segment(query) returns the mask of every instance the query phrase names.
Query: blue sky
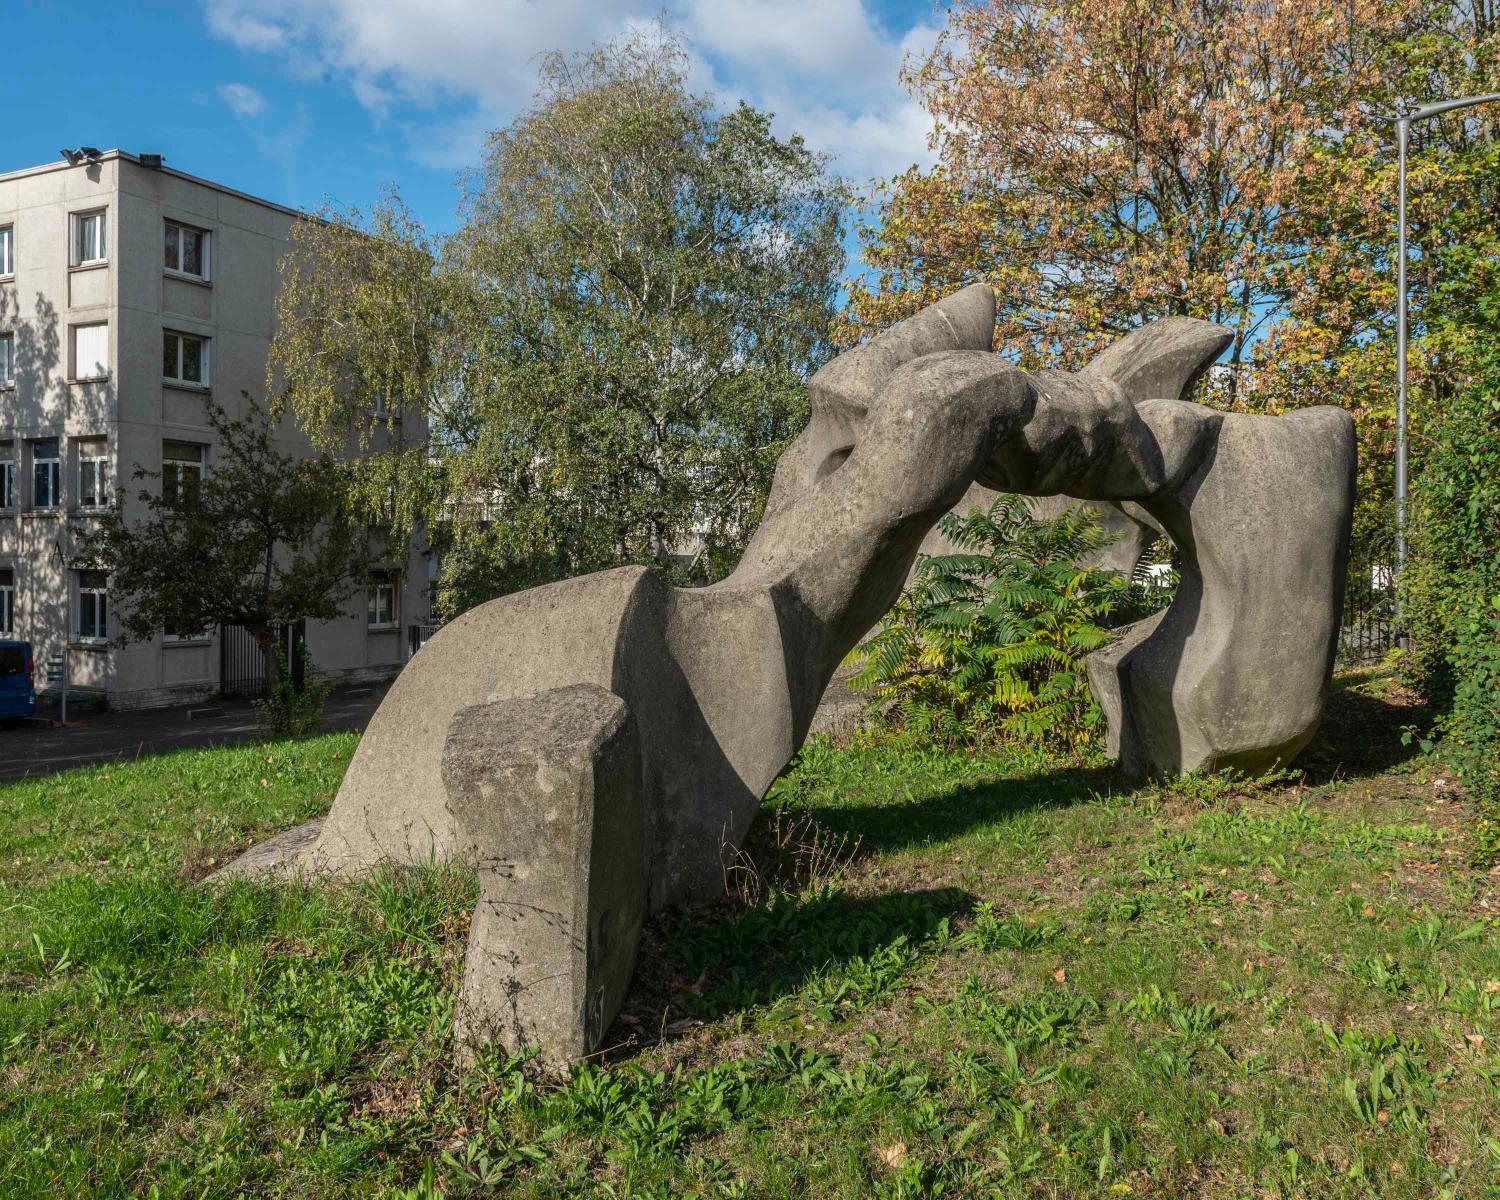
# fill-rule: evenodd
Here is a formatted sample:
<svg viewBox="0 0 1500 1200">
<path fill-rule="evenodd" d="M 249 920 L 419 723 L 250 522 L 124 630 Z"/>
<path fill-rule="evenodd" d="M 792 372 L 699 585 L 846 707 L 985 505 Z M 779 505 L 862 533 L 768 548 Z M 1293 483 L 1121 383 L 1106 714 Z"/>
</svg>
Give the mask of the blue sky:
<svg viewBox="0 0 1500 1200">
<path fill-rule="evenodd" d="M 603 0 L 203 0 L 197 3 L 49 3 L 8 0 L 6 40 L 12 52 L 0 82 L 0 105 L 12 118 L 0 125 L 0 172 L 56 160 L 60 148 L 82 145 L 164 153 L 170 166 L 294 207 L 315 208 L 325 197 L 364 208 L 392 180 L 421 219 L 436 230 L 453 227 L 456 171 L 476 160 L 485 130 L 505 124 L 532 94 L 537 56 L 554 49 L 578 49 L 664 14 L 691 42 L 694 87 L 731 102 L 741 98 L 777 113 L 780 132 L 801 132 L 851 179 L 863 182 L 927 160 L 926 120 L 895 78 L 904 54 L 930 47 L 942 17 L 928 0 Z"/>
</svg>

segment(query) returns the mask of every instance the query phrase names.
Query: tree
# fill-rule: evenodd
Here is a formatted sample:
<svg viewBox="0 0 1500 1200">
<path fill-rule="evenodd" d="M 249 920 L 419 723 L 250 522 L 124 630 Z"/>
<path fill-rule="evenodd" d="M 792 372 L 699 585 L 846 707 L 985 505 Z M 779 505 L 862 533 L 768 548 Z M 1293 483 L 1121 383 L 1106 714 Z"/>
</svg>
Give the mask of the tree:
<svg viewBox="0 0 1500 1200">
<path fill-rule="evenodd" d="M 247 396 L 244 415 L 231 419 L 215 401 L 206 401 L 218 444 L 212 471 L 195 480 L 136 467 L 132 478 L 154 484 L 136 493 L 145 517 L 131 520 L 123 487 L 117 504 L 86 538 L 84 557 L 109 574 L 123 643 L 151 639 L 166 631 L 201 631 L 221 623 L 245 626 L 263 654 L 268 684 L 279 679 L 278 629 L 301 619 L 332 620 L 368 574 L 372 560 L 368 527 L 350 516 L 342 494 L 346 470 L 328 457 L 298 458 L 278 451 L 272 442 L 275 421 Z"/>
<path fill-rule="evenodd" d="M 1028 365 L 1079 366 L 1103 344 L 1150 318 L 1179 313 L 1217 321 L 1236 330 L 1228 362 L 1240 365 L 1264 330 L 1287 310 L 1287 280 L 1308 253 L 1307 233 L 1295 222 L 1299 185 L 1329 134 L 1372 122 L 1368 96 L 1383 94 L 1379 46 L 1399 30 L 1410 0 L 1164 0 L 994 0 L 956 4 L 933 54 L 905 70 L 906 82 L 936 119 L 937 166 L 900 175 L 885 188 L 879 223 L 864 229 L 866 254 L 879 277 L 852 290 L 850 310 L 858 330 L 905 315 L 958 285 L 982 279 L 995 283 L 1000 306 L 996 345 Z"/>
<path fill-rule="evenodd" d="M 489 139 L 484 161 L 465 179 L 459 231 L 445 239 L 430 238 L 392 195 L 367 219 L 352 211 L 302 226 L 286 262 L 272 366 L 284 400 L 322 446 L 358 450 L 356 496 L 365 504 L 384 503 L 394 485 L 398 523 L 425 519 L 447 550 L 443 591 L 450 610 L 513 588 L 628 563 L 650 563 L 680 578 L 711 578 L 730 565 L 758 518 L 777 455 L 805 418 L 804 379 L 828 357 L 842 257 L 843 188 L 799 138 L 777 139 L 765 114 L 743 105 L 724 113 L 686 89 L 687 56 L 678 41 L 650 33 L 543 63 L 535 106 Z M 371 399 L 391 396 L 431 438 L 375 450 Z"/>
<path fill-rule="evenodd" d="M 1118 333 L 1153 317 L 1180 312 L 1225 323 L 1237 330 L 1226 370 L 1206 378 L 1202 399 L 1251 411 L 1277 412 L 1311 404 L 1340 404 L 1352 412 L 1360 432 L 1361 474 L 1355 538 L 1362 544 L 1389 538 L 1395 393 L 1396 113 L 1403 98 L 1427 99 L 1500 90 L 1500 49 L 1494 0 L 1188 0 L 1048 0 L 958 4 L 933 55 L 907 68 L 906 81 L 935 118 L 936 167 L 908 172 L 885 187 L 879 221 L 862 231 L 875 278 L 852 289 L 846 338 L 913 311 L 954 286 L 983 279 L 995 282 L 1002 310 L 996 346 L 1028 365 L 1078 365 Z M 1426 335 L 1428 310 L 1465 311 L 1482 292 L 1482 273 L 1463 269 L 1456 259 L 1482 257 L 1500 229 L 1495 108 L 1412 126 L 1411 178 L 1414 453 L 1420 453 L 1427 413 L 1462 383 L 1464 358 Z"/>
</svg>

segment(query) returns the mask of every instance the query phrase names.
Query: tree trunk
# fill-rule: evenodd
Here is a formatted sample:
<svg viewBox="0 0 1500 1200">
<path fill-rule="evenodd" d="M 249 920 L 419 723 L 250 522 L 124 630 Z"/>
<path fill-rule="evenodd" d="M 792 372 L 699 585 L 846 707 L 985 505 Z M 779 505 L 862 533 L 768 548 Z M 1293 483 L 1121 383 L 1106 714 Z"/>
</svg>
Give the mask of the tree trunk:
<svg viewBox="0 0 1500 1200">
<path fill-rule="evenodd" d="M 268 696 L 273 692 L 280 679 L 279 640 L 274 630 L 256 630 L 254 636 L 263 658 L 264 668 L 265 689 Z"/>
</svg>

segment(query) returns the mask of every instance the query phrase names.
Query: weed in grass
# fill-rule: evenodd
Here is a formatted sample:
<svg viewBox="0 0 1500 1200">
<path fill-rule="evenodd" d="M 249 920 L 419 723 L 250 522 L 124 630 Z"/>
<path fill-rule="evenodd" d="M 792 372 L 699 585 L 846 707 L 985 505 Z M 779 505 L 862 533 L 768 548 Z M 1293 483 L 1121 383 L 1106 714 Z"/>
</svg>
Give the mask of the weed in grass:
<svg viewBox="0 0 1500 1200">
<path fill-rule="evenodd" d="M 1411 985 L 1401 964 L 1390 953 L 1357 959 L 1350 966 L 1350 974 L 1358 980 L 1391 995 L 1398 995 L 1409 989 Z"/>
<path fill-rule="evenodd" d="M 1402 930 L 1407 943 L 1430 953 L 1453 948 L 1466 943 L 1476 941 L 1484 935 L 1485 927 L 1484 922 L 1466 921 L 1460 922 L 1446 921 L 1428 909 L 1422 920 L 1409 923 Z"/>
<path fill-rule="evenodd" d="M 1014 914 L 999 916 L 990 902 L 981 902 L 976 906 L 971 927 L 956 940 L 960 946 L 971 946 L 985 953 L 1001 950 L 1024 952 L 1035 950 L 1055 940 L 1059 932 L 1056 926 L 1025 922 Z"/>
<path fill-rule="evenodd" d="M 722 853 L 725 895 L 745 907 L 759 905 L 777 893 L 796 895 L 835 887 L 859 852 L 859 837 L 826 828 L 810 813 L 779 803 L 761 811 L 747 843 L 735 850 L 725 847 Z"/>
</svg>

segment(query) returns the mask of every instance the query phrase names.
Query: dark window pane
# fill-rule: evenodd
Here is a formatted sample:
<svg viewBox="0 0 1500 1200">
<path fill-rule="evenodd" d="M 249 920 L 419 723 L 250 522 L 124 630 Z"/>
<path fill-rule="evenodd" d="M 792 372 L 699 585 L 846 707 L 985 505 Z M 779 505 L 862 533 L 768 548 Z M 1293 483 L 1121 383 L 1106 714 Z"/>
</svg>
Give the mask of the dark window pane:
<svg viewBox="0 0 1500 1200">
<path fill-rule="evenodd" d="M 200 232 L 189 230 L 182 230 L 182 270 L 188 274 L 199 276 L 203 275 L 202 264 L 202 246 L 203 236 Z"/>
<path fill-rule="evenodd" d="M 179 228 L 168 223 L 165 227 L 165 268 L 173 270 L 179 269 Z"/>
<path fill-rule="evenodd" d="M 178 339 L 176 335 L 168 333 L 163 336 L 163 378 L 174 379 L 178 377 L 177 349 Z"/>
<path fill-rule="evenodd" d="M 202 352 L 203 344 L 201 340 L 190 338 L 182 338 L 182 379 L 187 382 L 199 383 L 203 382 L 202 369 Z"/>
</svg>

